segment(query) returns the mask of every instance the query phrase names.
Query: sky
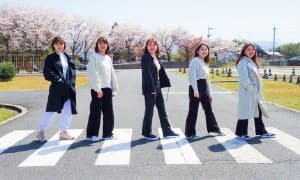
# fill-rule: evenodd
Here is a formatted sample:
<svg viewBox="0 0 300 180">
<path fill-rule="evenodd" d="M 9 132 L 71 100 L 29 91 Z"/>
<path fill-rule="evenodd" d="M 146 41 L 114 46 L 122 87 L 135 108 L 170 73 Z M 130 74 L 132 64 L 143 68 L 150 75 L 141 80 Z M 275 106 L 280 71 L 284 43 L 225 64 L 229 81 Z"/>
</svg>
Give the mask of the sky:
<svg viewBox="0 0 300 180">
<path fill-rule="evenodd" d="M 18 3 L 31 5 L 60 11 L 69 16 L 78 16 L 94 18 L 110 26 L 115 22 L 120 23 L 128 23 L 141 26 L 151 31 L 155 31 L 159 29 L 173 29 L 179 27 L 183 28 L 197 36 L 202 36 L 206 37 L 208 32 L 208 27 L 214 28 L 210 31 L 212 40 L 220 38 L 225 40 L 242 39 L 250 41 L 273 41 L 273 27 L 276 26 L 276 43 L 281 44 L 291 42 L 300 42 L 300 0 L 204 0 L 137 0 L 0 0 L 0 5 L 4 3 Z"/>
</svg>

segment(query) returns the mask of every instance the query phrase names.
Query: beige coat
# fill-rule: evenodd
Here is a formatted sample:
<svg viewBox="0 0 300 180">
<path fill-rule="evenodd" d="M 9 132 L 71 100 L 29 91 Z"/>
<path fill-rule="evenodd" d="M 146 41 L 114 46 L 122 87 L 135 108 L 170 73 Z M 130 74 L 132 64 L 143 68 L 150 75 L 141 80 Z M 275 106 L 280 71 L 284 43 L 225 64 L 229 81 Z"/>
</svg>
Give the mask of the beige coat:
<svg viewBox="0 0 300 180">
<path fill-rule="evenodd" d="M 259 116 L 258 105 L 259 105 L 263 115 L 268 118 L 267 110 L 264 104 L 265 103 L 262 92 L 262 81 L 258 71 L 258 69 L 256 65 L 252 60 L 245 56 L 243 57 L 242 57 L 237 66 L 238 76 L 239 76 L 238 91 L 238 119 L 252 119 Z"/>
</svg>

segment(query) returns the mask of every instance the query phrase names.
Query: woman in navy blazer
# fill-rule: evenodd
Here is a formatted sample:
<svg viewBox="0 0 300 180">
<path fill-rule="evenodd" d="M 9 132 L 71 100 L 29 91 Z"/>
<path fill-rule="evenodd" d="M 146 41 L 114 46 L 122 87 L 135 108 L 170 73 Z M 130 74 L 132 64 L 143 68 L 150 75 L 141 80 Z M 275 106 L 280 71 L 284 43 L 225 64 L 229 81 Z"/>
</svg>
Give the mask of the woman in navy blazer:
<svg viewBox="0 0 300 180">
<path fill-rule="evenodd" d="M 166 87 L 170 87 L 171 85 L 168 77 L 162 65 L 158 60 L 159 55 L 160 51 L 159 50 L 158 42 L 155 38 L 151 38 L 147 40 L 145 48 L 144 53 L 141 60 L 142 76 L 142 91 L 144 96 L 145 102 L 145 112 L 143 121 L 142 134 L 145 139 L 154 140 L 159 139 L 154 135 L 152 133 L 152 128 L 151 130 L 153 114 L 154 105 L 156 105 L 158 112 L 164 138 L 165 137 L 177 137 L 179 134 L 174 133 L 168 120 L 165 108 L 164 100 L 162 95 L 161 88 Z"/>
<path fill-rule="evenodd" d="M 75 82 L 76 78 L 75 65 L 74 61 L 64 52 L 65 48 L 65 41 L 60 37 L 56 37 L 52 40 L 51 47 L 55 52 L 47 56 L 45 60 L 44 65 L 43 73 L 45 79 L 51 82 L 49 89 L 48 102 L 47 101 L 46 111 L 40 123 L 40 127 L 37 133 L 37 139 L 42 142 L 46 141 L 45 131 L 51 123 L 56 113 L 61 113 L 59 127 L 60 131 L 59 138 L 61 140 L 70 140 L 75 139 L 67 131 L 71 122 L 72 118 L 72 114 L 77 114 L 76 105 L 76 97 Z"/>
</svg>

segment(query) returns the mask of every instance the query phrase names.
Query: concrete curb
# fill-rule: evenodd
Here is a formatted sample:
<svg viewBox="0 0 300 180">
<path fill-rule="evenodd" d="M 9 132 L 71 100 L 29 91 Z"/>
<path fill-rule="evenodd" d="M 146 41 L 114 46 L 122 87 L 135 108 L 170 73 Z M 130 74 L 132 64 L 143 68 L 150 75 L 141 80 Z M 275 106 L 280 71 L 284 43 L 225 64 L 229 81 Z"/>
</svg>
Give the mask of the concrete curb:
<svg viewBox="0 0 300 180">
<path fill-rule="evenodd" d="M 0 107 L 2 107 L 15 111 L 19 112 L 18 113 L 18 114 L 8 119 L 3 121 L 4 122 L 0 122 L 0 126 L 11 121 L 20 117 L 26 114 L 29 111 L 26 108 L 18 105 L 6 104 L 1 104 L 0 102 Z"/>
</svg>

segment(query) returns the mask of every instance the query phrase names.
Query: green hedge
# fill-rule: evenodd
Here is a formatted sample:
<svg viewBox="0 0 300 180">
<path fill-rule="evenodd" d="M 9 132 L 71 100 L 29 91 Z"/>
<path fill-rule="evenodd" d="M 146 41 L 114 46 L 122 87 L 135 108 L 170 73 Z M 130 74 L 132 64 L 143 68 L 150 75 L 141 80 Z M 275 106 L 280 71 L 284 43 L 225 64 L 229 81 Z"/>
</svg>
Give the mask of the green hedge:
<svg viewBox="0 0 300 180">
<path fill-rule="evenodd" d="M 8 63 L 0 63 L 0 80 L 2 81 L 6 81 L 11 80 L 14 76 L 15 78 L 16 73 L 15 69 L 13 65 L 14 64 Z"/>
</svg>

